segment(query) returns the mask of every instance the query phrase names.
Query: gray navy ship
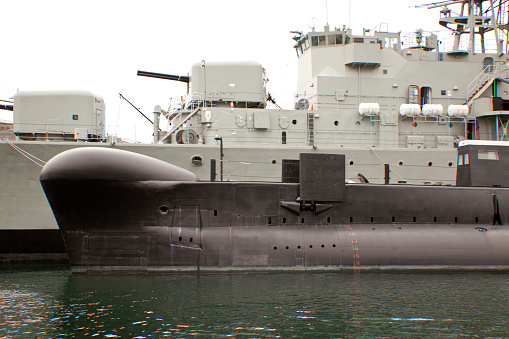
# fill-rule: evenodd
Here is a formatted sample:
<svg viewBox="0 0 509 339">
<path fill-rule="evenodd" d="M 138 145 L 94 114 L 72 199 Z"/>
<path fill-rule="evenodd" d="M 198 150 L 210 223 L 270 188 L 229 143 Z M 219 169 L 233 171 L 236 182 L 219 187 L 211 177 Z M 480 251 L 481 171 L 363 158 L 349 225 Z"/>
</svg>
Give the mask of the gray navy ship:
<svg viewBox="0 0 509 339">
<path fill-rule="evenodd" d="M 455 184 L 457 163 L 457 144 L 463 140 L 508 140 L 509 87 L 507 41 L 508 25 L 507 2 L 491 1 L 442 1 L 422 6 L 437 9 L 440 29 L 449 33 L 430 32 L 417 28 L 414 33 L 389 32 L 381 26 L 376 30 L 364 30 L 360 35 L 345 27 L 314 28 L 309 32 L 292 31 L 298 62 L 298 79 L 294 110 L 267 109 L 267 103 L 274 100 L 266 91 L 266 70 L 258 62 L 196 62 L 186 77 L 139 70 L 139 75 L 183 82 L 188 86 L 187 95 L 172 98 L 168 106 L 154 108 L 154 144 L 124 143 L 112 136 L 106 136 L 104 99 L 88 91 L 18 92 L 12 104 L 2 104 L 4 108 L 13 110 L 15 140 L 4 139 L 0 144 L 0 177 L 2 188 L 0 195 L 0 258 L 4 260 L 29 259 L 66 259 L 65 248 L 55 220 L 39 182 L 41 168 L 50 158 L 68 149 L 96 147 L 126 150 L 155 158 L 192 172 L 201 180 L 279 182 L 281 178 L 283 159 L 298 159 L 301 153 L 324 154 L 343 154 L 345 158 L 345 180 L 354 181 L 365 177 L 370 183 Z M 159 128 L 161 120 L 167 120 L 166 128 Z"/>
</svg>

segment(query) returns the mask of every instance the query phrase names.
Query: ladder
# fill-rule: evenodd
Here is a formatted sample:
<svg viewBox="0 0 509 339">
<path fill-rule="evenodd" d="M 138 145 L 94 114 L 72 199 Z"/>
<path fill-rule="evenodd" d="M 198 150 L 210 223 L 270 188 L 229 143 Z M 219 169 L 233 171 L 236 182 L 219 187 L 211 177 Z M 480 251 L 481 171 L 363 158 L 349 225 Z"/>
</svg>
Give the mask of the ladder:
<svg viewBox="0 0 509 339">
<path fill-rule="evenodd" d="M 165 136 L 158 141 L 158 143 L 162 143 L 168 138 L 185 123 L 198 112 L 199 112 L 201 107 L 197 107 L 189 113 L 184 119 L 180 119 L 182 118 L 182 112 L 180 112 L 171 120 L 171 124 L 176 123 L 174 127 L 168 132 L 167 132 Z"/>
</svg>

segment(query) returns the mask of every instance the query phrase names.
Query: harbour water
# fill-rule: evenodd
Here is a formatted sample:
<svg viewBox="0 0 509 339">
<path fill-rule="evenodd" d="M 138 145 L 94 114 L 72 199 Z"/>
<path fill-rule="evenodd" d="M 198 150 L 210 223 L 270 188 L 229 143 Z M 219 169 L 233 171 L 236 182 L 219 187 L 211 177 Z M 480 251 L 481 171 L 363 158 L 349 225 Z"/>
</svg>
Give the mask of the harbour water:
<svg viewBox="0 0 509 339">
<path fill-rule="evenodd" d="M 469 273 L 436 274 L 432 273 L 289 273 L 213 275 L 164 275 L 88 276 L 72 275 L 68 266 L 51 264 L 5 264 L 0 267 L 0 338 L 65 338 L 69 337 L 128 338 L 188 338 L 192 337 L 215 338 L 287 338 L 318 337 L 322 338 L 405 337 L 509 337 L 509 279 L 507 274 Z"/>
</svg>

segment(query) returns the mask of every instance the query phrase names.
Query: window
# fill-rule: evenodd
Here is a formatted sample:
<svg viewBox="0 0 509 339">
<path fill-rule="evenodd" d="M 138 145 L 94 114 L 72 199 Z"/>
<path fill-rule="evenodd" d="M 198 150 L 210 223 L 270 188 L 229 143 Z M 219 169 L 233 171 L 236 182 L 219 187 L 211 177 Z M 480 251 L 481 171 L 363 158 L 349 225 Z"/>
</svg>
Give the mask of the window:
<svg viewBox="0 0 509 339">
<path fill-rule="evenodd" d="M 312 36 L 311 38 L 311 42 L 312 46 L 321 46 L 326 45 L 326 36 Z"/>
<path fill-rule="evenodd" d="M 483 160 L 499 160 L 499 155 L 498 151 L 483 151 L 479 150 L 477 154 L 478 155 L 478 159 Z"/>
<path fill-rule="evenodd" d="M 458 161 L 457 165 L 459 166 L 463 165 L 463 156 L 465 156 L 461 154 L 459 155 L 458 156 Z"/>
</svg>

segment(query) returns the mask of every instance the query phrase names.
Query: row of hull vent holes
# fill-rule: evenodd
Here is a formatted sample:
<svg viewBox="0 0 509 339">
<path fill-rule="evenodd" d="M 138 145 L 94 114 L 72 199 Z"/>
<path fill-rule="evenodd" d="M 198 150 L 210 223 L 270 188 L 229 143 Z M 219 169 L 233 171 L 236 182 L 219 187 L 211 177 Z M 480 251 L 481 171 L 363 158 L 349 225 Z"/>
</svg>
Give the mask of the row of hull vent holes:
<svg viewBox="0 0 509 339">
<path fill-rule="evenodd" d="M 338 126 L 340 125 L 339 121 L 334 121 L 334 126 Z M 297 124 L 297 120 L 293 119 L 295 120 L 292 120 L 292 124 L 295 125 Z M 417 122 L 413 122 L 413 127 L 417 127 Z M 454 126 L 453 123 L 449 123 L 449 127 L 452 128 Z M 357 121 L 356 124 L 358 126 L 362 123 L 359 121 Z M 371 122 L 371 125 L 374 126 L 374 122 Z"/>
<path fill-rule="evenodd" d="M 189 238 L 189 242 L 193 242 L 193 238 Z M 180 235 L 179 240 L 180 241 L 184 240 L 183 239 Z M 332 244 L 332 247 L 336 248 L 336 244 Z M 298 244 L 297 249 L 301 249 L 301 246 L 299 245 Z M 325 245 L 323 244 L 320 246 L 323 248 L 325 248 Z M 309 248 L 313 248 L 313 245 L 309 245 Z M 286 249 L 288 249 L 291 247 L 287 246 L 286 245 Z M 275 245 L 274 250 L 278 249 L 277 248 Z"/>
<path fill-rule="evenodd" d="M 269 225 L 272 224 L 272 218 L 270 217 L 269 216 L 267 222 Z M 434 224 L 438 222 L 438 218 L 434 216 L 433 220 Z M 392 219 L 392 223 L 396 222 L 396 217 L 393 216 Z M 417 222 L 417 217 L 414 216 L 412 222 Z M 458 217 L 454 217 L 454 222 L 457 223 L 458 223 Z M 331 222 L 331 218 L 329 217 L 327 217 L 327 223 L 329 223 Z M 477 217 L 475 217 L 475 223 L 477 223 L 479 222 L 479 218 Z M 350 223 L 354 222 L 354 218 L 352 217 L 350 217 Z M 374 217 L 371 217 L 370 222 L 373 223 L 374 223 Z M 284 225 L 286 222 L 286 218 L 283 218 L 282 221 Z M 301 218 L 301 223 L 303 223 L 305 222 L 305 218 Z"/>
<path fill-rule="evenodd" d="M 268 216 L 267 222 L 269 225 L 272 224 L 272 218 Z M 434 217 L 432 222 L 437 223 L 438 222 L 438 218 Z M 217 209 L 213 211 L 214 216 L 218 216 Z M 417 222 L 417 217 L 413 216 L 412 222 Z M 331 223 L 331 217 L 327 217 L 327 223 Z M 475 217 L 475 223 L 479 223 L 479 217 Z M 457 223 L 458 221 L 458 216 L 454 217 L 454 222 Z M 287 218 L 282 218 L 282 223 L 285 224 L 287 220 L 285 219 Z M 396 217 L 392 216 L 392 222 L 396 222 Z M 350 216 L 350 223 L 354 222 L 354 218 Z M 370 217 L 370 222 L 374 223 L 374 217 Z M 301 218 L 301 223 L 305 223 L 305 218 Z"/>
<path fill-rule="evenodd" d="M 350 160 L 349 163 L 349 165 L 353 165 L 356 163 L 352 160 Z M 430 167 L 434 165 L 433 164 L 430 160 L 427 165 Z M 402 166 L 404 165 L 403 161 L 399 161 L 398 165 Z M 453 166 L 453 162 L 448 162 L 448 166 L 451 167 Z"/>
</svg>

